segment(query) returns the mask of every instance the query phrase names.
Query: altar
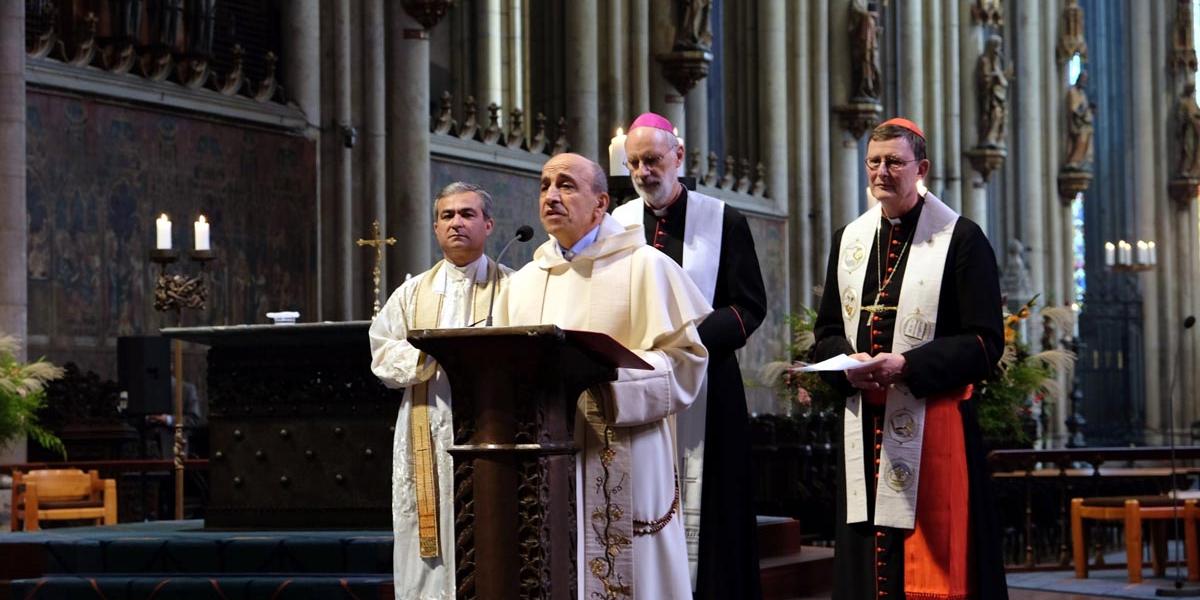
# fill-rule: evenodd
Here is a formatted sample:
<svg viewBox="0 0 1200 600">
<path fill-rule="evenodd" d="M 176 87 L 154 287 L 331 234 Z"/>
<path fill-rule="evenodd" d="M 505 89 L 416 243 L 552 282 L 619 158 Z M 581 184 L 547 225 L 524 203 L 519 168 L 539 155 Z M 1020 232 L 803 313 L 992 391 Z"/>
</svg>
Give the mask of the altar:
<svg viewBox="0 0 1200 600">
<path fill-rule="evenodd" d="M 327 323 L 163 328 L 166 337 L 207 345 L 210 467 L 205 529 L 390 529 L 391 450 L 395 419 L 403 392 L 384 387 L 370 370 L 369 321 Z"/>
</svg>

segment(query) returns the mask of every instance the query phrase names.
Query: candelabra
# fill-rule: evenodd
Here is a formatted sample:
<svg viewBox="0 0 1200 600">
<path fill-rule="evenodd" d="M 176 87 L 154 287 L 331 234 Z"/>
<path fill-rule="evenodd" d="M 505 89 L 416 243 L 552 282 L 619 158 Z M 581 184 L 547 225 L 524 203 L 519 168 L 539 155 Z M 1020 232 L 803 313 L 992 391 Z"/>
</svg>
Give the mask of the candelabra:
<svg viewBox="0 0 1200 600">
<path fill-rule="evenodd" d="M 205 279 L 205 265 L 216 257 L 212 250 L 193 250 L 189 252 L 190 261 L 199 264 L 199 273 L 194 276 L 168 273 L 168 265 L 179 260 L 179 252 L 168 248 L 157 248 L 150 251 L 150 260 L 160 265 L 154 292 L 154 308 L 161 312 L 175 311 L 176 325 L 182 325 L 182 309 L 204 310 L 206 306 L 207 290 Z M 176 338 L 172 341 L 173 353 L 174 392 L 173 413 L 173 450 L 175 486 L 174 519 L 183 520 L 184 455 L 182 351 L 182 342 Z"/>
<path fill-rule="evenodd" d="M 1126 272 L 1138 272 L 1152 270 L 1157 264 L 1156 246 L 1154 241 L 1137 240 L 1134 245 L 1124 240 L 1119 240 L 1115 242 L 1105 242 L 1105 265 L 1113 271 Z"/>
</svg>

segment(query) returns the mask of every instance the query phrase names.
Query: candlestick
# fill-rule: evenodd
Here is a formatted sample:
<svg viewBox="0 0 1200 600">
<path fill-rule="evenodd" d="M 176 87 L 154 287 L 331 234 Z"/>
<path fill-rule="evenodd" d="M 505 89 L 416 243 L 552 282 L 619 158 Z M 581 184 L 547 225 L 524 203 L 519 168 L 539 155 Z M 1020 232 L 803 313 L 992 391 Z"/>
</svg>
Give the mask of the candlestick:
<svg viewBox="0 0 1200 600">
<path fill-rule="evenodd" d="M 200 251 L 210 250 L 210 225 L 206 220 L 205 215 L 200 215 L 198 219 L 194 224 L 195 250 Z"/>
<path fill-rule="evenodd" d="M 609 148 L 609 174 L 614 176 L 629 175 L 629 171 L 625 163 L 626 159 L 626 155 L 625 144 L 627 137 L 624 133 L 622 128 L 618 128 L 615 135 L 611 140 Z"/>
<path fill-rule="evenodd" d="M 164 250 L 168 250 L 172 248 L 172 223 L 164 212 L 156 221 L 156 249 Z"/>
</svg>

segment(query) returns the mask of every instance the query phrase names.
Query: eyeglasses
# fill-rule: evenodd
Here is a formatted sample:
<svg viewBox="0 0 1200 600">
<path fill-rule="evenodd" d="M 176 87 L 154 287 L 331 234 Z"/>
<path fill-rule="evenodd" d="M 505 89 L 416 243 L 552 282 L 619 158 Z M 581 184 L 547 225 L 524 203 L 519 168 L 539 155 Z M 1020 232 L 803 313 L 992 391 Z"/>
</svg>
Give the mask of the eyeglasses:
<svg viewBox="0 0 1200 600">
<path fill-rule="evenodd" d="M 896 174 L 905 166 L 910 163 L 917 162 L 919 159 L 901 160 L 891 158 L 873 157 L 865 160 L 866 168 L 870 171 L 876 171 L 882 167 L 887 169 L 891 173 Z"/>
</svg>

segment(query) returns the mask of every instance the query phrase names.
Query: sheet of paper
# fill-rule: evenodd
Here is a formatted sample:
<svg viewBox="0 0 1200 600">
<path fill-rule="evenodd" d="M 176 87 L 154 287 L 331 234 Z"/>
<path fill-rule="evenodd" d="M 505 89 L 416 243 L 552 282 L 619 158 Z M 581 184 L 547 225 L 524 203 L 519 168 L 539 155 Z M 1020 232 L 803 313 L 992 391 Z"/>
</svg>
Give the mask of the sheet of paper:
<svg viewBox="0 0 1200 600">
<path fill-rule="evenodd" d="M 868 366 L 882 361 L 884 357 L 875 357 L 866 361 L 862 361 L 852 358 L 848 355 L 842 354 L 817 363 L 802 363 L 802 367 L 796 370 L 804 372 L 835 371 L 852 370 Z"/>
</svg>

